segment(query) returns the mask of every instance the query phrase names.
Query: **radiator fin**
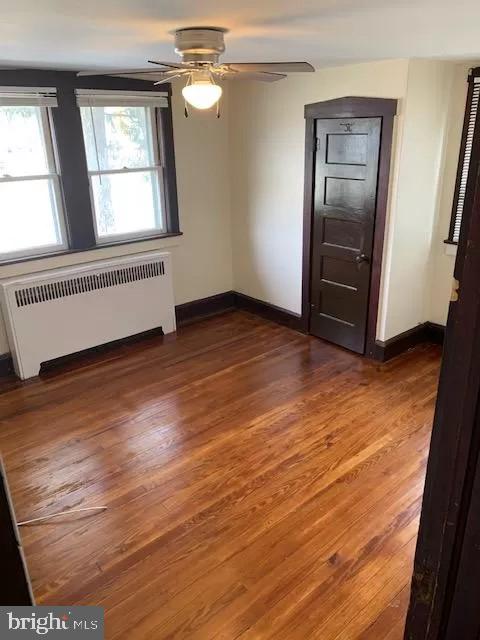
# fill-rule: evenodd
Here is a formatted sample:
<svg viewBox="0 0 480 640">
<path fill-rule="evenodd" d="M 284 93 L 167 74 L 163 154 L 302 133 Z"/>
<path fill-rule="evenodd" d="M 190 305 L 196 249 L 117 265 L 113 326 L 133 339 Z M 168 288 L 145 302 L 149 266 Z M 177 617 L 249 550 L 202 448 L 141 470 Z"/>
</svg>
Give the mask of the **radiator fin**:
<svg viewBox="0 0 480 640">
<path fill-rule="evenodd" d="M 118 286 L 124 284 L 165 275 L 165 268 L 164 261 L 162 260 L 101 272 L 57 281 L 52 283 L 37 285 L 33 287 L 19 289 L 15 290 L 15 296 L 17 307 L 22 307 L 80 294 L 100 289 Z"/>
</svg>

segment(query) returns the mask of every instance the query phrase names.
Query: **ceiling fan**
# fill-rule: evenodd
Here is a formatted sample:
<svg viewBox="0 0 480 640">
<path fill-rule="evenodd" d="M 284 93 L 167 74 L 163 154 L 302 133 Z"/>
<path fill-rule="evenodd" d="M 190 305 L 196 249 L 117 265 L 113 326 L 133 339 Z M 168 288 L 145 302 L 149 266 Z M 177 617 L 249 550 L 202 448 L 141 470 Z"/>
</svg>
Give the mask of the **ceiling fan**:
<svg viewBox="0 0 480 640">
<path fill-rule="evenodd" d="M 215 82 L 222 79 L 245 79 L 266 82 L 273 82 L 286 78 L 289 72 L 315 72 L 314 66 L 306 62 L 231 63 L 222 63 L 218 60 L 225 50 L 224 34 L 229 30 L 217 27 L 188 27 L 174 31 L 175 41 L 175 52 L 183 58 L 180 63 L 151 60 L 147 62 L 161 68 L 151 67 L 133 70 L 87 71 L 78 73 L 79 76 L 93 76 L 100 75 L 117 76 L 154 74 L 161 77 L 154 83 L 158 85 L 179 77 L 185 77 L 187 81 L 182 91 L 185 102 L 198 109 L 207 109 L 217 104 L 217 115 L 219 115 L 218 106 L 223 89 Z M 187 107 L 184 114 L 188 116 Z"/>
</svg>

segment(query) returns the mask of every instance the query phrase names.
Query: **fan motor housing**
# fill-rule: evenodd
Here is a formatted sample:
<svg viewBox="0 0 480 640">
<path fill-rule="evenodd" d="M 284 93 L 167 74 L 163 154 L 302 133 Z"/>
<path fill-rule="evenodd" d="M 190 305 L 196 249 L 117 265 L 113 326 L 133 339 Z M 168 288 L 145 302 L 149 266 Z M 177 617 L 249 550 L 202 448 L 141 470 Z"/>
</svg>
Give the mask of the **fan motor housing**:
<svg viewBox="0 0 480 640">
<path fill-rule="evenodd" d="M 224 35 L 227 31 L 227 29 L 216 27 L 192 27 L 180 29 L 175 31 L 175 52 L 181 56 L 184 62 L 189 63 L 218 63 L 219 57 L 225 50 Z"/>
</svg>

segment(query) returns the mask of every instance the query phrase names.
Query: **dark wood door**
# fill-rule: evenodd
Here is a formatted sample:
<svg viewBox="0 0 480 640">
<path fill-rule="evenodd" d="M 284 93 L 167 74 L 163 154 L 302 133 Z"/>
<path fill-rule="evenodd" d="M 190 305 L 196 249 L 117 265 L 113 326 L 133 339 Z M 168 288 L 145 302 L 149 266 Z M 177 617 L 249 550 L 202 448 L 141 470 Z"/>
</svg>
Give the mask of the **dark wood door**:
<svg viewBox="0 0 480 640">
<path fill-rule="evenodd" d="M 11 500 L 5 471 L 1 457 L 0 459 L 0 563 L 5 578 L 0 583 L 0 601 L 3 606 L 30 605 L 34 604 L 33 596 L 25 562 L 22 546 Z"/>
<path fill-rule="evenodd" d="M 480 622 L 478 584 L 478 577 L 480 573 L 480 469 L 477 449 L 476 454 L 476 469 L 474 473 L 473 485 L 469 502 L 465 525 L 465 529 L 461 543 L 461 550 L 459 554 L 458 573 L 452 589 L 452 599 L 446 624 L 445 640 L 477 640 L 480 636 Z M 480 418 L 477 416 L 477 429 Z"/>
<path fill-rule="evenodd" d="M 364 353 L 365 345 L 374 232 L 380 144 L 381 122 L 380 118 L 339 118 L 317 119 L 315 123 L 316 145 L 311 269 L 310 314 L 310 333 L 338 344 L 359 353 Z"/>
<path fill-rule="evenodd" d="M 478 640 L 480 636 L 479 580 L 480 568 L 480 277 L 480 118 L 476 119 L 454 275 L 453 291 L 446 328 L 439 385 L 430 448 L 412 583 L 410 603 L 404 640 Z"/>
</svg>

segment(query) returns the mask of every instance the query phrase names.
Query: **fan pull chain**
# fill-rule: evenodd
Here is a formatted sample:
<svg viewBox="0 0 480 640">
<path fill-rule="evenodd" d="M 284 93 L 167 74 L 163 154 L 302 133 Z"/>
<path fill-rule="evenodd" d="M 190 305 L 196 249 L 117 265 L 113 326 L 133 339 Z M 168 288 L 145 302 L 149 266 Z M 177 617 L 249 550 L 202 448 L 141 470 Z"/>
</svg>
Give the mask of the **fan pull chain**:
<svg viewBox="0 0 480 640">
<path fill-rule="evenodd" d="M 187 102 L 188 101 L 184 100 L 184 112 L 185 118 L 189 118 L 189 114 Z M 186 86 L 189 86 L 192 82 L 192 73 L 188 73 L 188 76 Z"/>
</svg>

